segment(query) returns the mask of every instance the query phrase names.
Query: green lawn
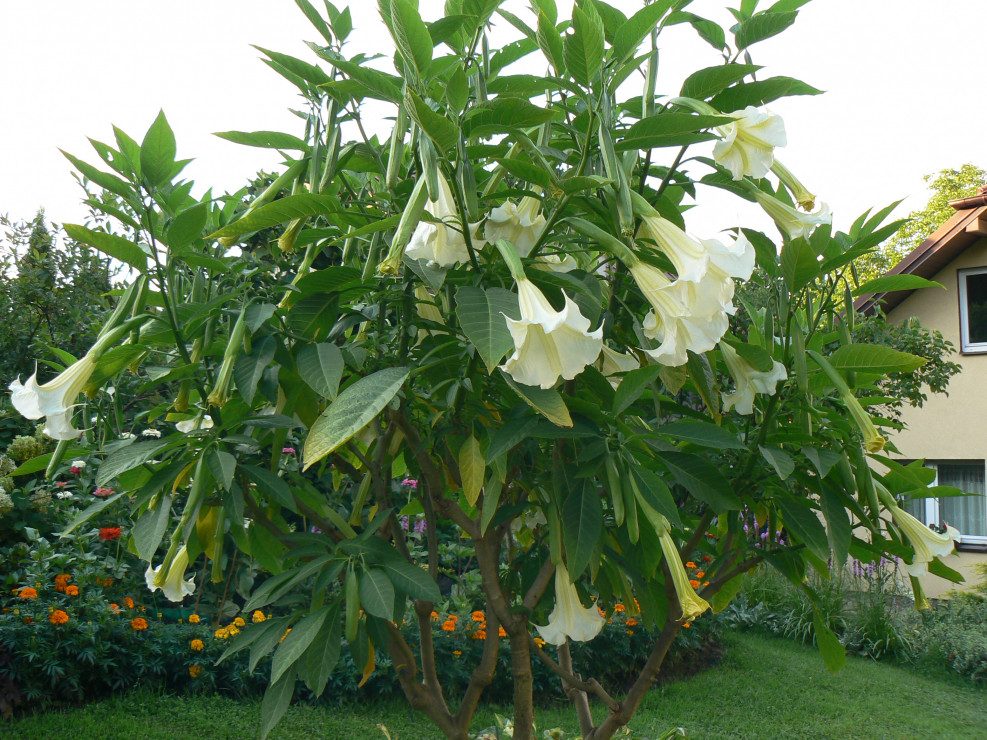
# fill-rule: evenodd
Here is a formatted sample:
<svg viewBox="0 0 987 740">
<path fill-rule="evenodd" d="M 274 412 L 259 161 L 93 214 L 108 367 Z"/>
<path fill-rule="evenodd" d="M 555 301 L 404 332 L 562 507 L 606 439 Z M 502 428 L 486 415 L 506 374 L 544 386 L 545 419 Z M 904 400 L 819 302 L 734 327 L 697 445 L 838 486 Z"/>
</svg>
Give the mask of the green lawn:
<svg viewBox="0 0 987 740">
<path fill-rule="evenodd" d="M 742 633 L 726 634 L 727 655 L 719 668 L 654 690 L 648 697 L 631 728 L 644 737 L 658 735 L 674 725 L 686 728 L 691 738 L 782 738 L 859 739 L 956 738 L 987 738 L 987 690 L 966 685 L 951 677 L 931 678 L 900 667 L 852 657 L 839 675 L 828 674 L 815 650 L 783 640 Z M 58 737 L 70 740 L 207 740 L 239 740 L 255 737 L 259 711 L 258 703 L 241 703 L 217 697 L 186 699 L 135 693 L 61 713 L 24 718 L 6 726 L 0 724 L 0 737 L 41 740 Z M 397 701 L 337 708 L 296 706 L 271 736 L 283 740 L 318 738 L 363 740 L 384 737 L 375 726 L 385 724 L 394 740 L 428 740 L 439 736 L 428 724 Z M 538 714 L 539 728 L 561 726 L 573 733 L 575 725 L 567 711 L 543 710 Z M 492 721 L 492 712 L 486 710 L 476 728 Z"/>
</svg>

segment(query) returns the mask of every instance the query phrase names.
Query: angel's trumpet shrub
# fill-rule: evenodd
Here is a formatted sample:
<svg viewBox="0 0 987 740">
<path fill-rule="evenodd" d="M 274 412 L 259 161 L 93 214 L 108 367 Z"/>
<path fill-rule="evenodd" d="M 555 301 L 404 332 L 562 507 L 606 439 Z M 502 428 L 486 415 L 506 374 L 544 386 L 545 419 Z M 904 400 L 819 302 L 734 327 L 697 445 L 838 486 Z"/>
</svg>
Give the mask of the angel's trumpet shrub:
<svg viewBox="0 0 987 740">
<path fill-rule="evenodd" d="M 582 607 L 575 585 L 570 582 L 568 572 L 564 565 L 560 564 L 556 567 L 555 580 L 556 603 L 546 626 L 535 625 L 537 630 L 545 642 L 555 645 L 564 645 L 567 639 L 583 642 L 591 640 L 600 632 L 606 621 L 594 604 L 589 607 Z"/>
<path fill-rule="evenodd" d="M 546 219 L 540 212 L 541 202 L 537 199 L 526 195 L 518 204 L 508 201 L 492 210 L 485 223 L 484 234 L 487 241 L 493 242 L 499 239 L 505 239 L 511 242 L 522 257 L 528 257 L 546 227 Z"/>
<path fill-rule="evenodd" d="M 781 117 L 766 110 L 749 106 L 744 109 L 728 114 L 735 119 L 731 123 L 715 127 L 722 139 L 714 144 L 713 157 L 716 162 L 730 171 L 734 180 L 740 180 L 746 176 L 760 178 L 766 175 L 774 161 L 774 148 L 786 145 L 787 140 L 783 121 Z"/>
<path fill-rule="evenodd" d="M 450 187 L 442 173 L 438 171 L 438 198 L 427 202 L 424 208 L 438 223 L 430 222 L 419 222 L 404 253 L 411 259 L 423 259 L 442 267 L 450 267 L 469 261 L 469 253 L 456 206 Z"/>
<path fill-rule="evenodd" d="M 911 562 L 903 564 L 910 576 L 917 577 L 928 573 L 928 565 L 935 557 L 948 555 L 952 553 L 955 547 L 955 543 L 960 537 L 959 531 L 950 526 L 946 526 L 946 532 L 941 534 L 934 531 L 919 520 L 890 501 L 885 499 L 884 503 L 894 522 L 904 535 L 916 553 Z"/>
<path fill-rule="evenodd" d="M 723 410 L 727 411 L 733 408 L 740 414 L 747 415 L 753 413 L 753 403 L 756 394 L 774 395 L 778 383 L 787 379 L 787 371 L 782 363 L 774 360 L 770 371 L 759 371 L 742 358 L 735 349 L 722 341 L 719 346 L 723 358 L 728 370 L 735 381 L 736 387 L 734 393 L 723 393 Z"/>
</svg>

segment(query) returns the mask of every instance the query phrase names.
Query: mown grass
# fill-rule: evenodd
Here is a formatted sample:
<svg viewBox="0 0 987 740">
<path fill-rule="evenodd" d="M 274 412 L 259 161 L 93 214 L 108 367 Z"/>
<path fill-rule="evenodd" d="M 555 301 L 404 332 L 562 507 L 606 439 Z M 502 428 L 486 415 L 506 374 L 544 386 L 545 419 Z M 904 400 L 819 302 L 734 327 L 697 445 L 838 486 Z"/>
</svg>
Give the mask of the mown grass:
<svg viewBox="0 0 987 740">
<path fill-rule="evenodd" d="M 689 679 L 660 686 L 649 694 L 631 727 L 640 737 L 654 737 L 674 726 L 684 727 L 691 738 L 811 739 L 950 738 L 987 738 L 987 690 L 963 684 L 949 676 L 925 676 L 907 668 L 851 657 L 840 674 L 829 674 L 815 650 L 781 639 L 745 633 L 727 633 L 724 638 L 727 654 L 719 666 Z M 256 737 L 259 715 L 258 702 L 239 702 L 216 696 L 184 698 L 136 692 L 71 710 L 27 716 L 0 726 L 0 737 L 40 740 L 59 737 L 68 740 L 243 740 Z M 393 740 L 430 740 L 439 736 L 426 720 L 396 701 L 328 708 L 323 706 L 293 706 L 271 737 L 286 740 L 321 738 L 336 740 L 370 740 L 384 737 L 376 725 L 386 725 Z M 542 708 L 537 715 L 539 728 L 564 727 L 571 737 L 579 737 L 571 713 L 562 708 Z M 477 719 L 476 729 L 493 723 L 493 708 L 485 708 Z"/>
</svg>

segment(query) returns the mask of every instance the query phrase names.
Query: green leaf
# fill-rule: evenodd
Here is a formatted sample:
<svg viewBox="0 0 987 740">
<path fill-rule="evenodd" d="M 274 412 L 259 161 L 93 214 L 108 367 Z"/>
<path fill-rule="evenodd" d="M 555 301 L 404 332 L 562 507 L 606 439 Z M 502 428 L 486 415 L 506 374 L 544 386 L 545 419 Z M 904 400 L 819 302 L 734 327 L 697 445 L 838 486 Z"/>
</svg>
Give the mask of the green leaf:
<svg viewBox="0 0 987 740">
<path fill-rule="evenodd" d="M 729 482 L 713 464 L 698 456 L 678 453 L 662 452 L 658 457 L 671 473 L 677 482 L 694 496 L 707 504 L 718 514 L 731 510 L 738 510 L 742 508 L 741 501 L 734 492 Z"/>
<path fill-rule="evenodd" d="M 895 275 L 886 275 L 869 281 L 861 285 L 853 292 L 854 296 L 876 293 L 920 289 L 933 287 L 946 288 L 941 284 L 914 274 L 899 274 Z"/>
<path fill-rule="evenodd" d="M 108 507 L 112 505 L 127 494 L 124 492 L 119 492 L 109 497 L 97 501 L 78 514 L 61 532 L 61 536 L 68 535 L 80 526 L 85 523 Z"/>
<path fill-rule="evenodd" d="M 837 566 L 842 567 L 846 563 L 852 538 L 852 529 L 846 508 L 838 495 L 834 492 L 824 483 L 821 494 L 820 500 L 827 527 L 827 538 Z"/>
<path fill-rule="evenodd" d="M 140 148 L 140 165 L 143 176 L 153 186 L 158 186 L 169 181 L 175 167 L 176 145 L 174 134 L 167 121 L 163 110 L 161 110 L 146 134 Z"/>
<path fill-rule="evenodd" d="M 333 37 L 325 21 L 311 4 L 308 0 L 295 0 L 296 4 L 302 11 L 327 43 L 329 44 L 333 43 Z"/>
<path fill-rule="evenodd" d="M 603 529 L 603 513 L 599 498 L 594 487 L 584 483 L 575 487 L 566 498 L 562 506 L 562 524 L 569 572 L 572 579 L 578 578 L 587 567 Z"/>
<path fill-rule="evenodd" d="M 280 574 L 284 568 L 284 555 L 286 548 L 271 532 L 262 526 L 250 526 L 247 530 L 247 535 L 249 547 L 249 555 L 274 576 Z"/>
<path fill-rule="evenodd" d="M 738 575 L 728 581 L 713 595 L 711 603 L 713 613 L 717 614 L 723 611 L 740 591 L 743 585 L 744 575 Z"/>
<path fill-rule="evenodd" d="M 798 14 L 795 10 L 787 12 L 765 12 L 759 13 L 748 20 L 741 23 L 735 32 L 736 45 L 738 49 L 744 49 L 758 42 L 779 34 L 794 23 Z"/>
<path fill-rule="evenodd" d="M 104 232 L 91 230 L 85 227 L 73 224 L 63 224 L 63 228 L 68 236 L 76 241 L 82 242 L 102 252 L 110 257 L 130 266 L 141 272 L 145 272 L 147 265 L 147 256 L 141 248 L 126 238 Z"/>
<path fill-rule="evenodd" d="M 785 527 L 816 556 L 825 561 L 831 556 L 826 532 L 817 514 L 816 510 L 801 500 L 783 497 L 776 499 L 779 508 L 783 515 Z"/>
<path fill-rule="evenodd" d="M 698 70 L 686 78 L 681 89 L 681 96 L 702 100 L 717 94 L 726 88 L 761 69 L 758 65 L 728 63 Z"/>
<path fill-rule="evenodd" d="M 827 669 L 834 673 L 838 671 L 845 665 L 846 657 L 846 650 L 838 638 L 828 626 L 821 612 L 817 610 L 814 616 L 814 628 L 817 644 Z"/>
<path fill-rule="evenodd" d="M 499 133 L 510 133 L 512 129 L 534 127 L 555 119 L 560 115 L 558 111 L 541 107 L 521 98 L 498 98 L 475 106 L 468 112 L 463 124 L 464 134 L 468 137 L 485 137 Z"/>
<path fill-rule="evenodd" d="M 264 695 L 261 706 L 261 740 L 265 740 L 270 732 L 283 716 L 287 710 L 293 696 L 296 679 L 296 671 L 291 671 L 283 675 L 279 681 L 270 683 Z"/>
<path fill-rule="evenodd" d="M 427 27 L 419 15 L 416 2 L 409 0 L 390 0 L 391 10 L 391 28 L 395 43 L 403 59 L 417 74 L 420 79 L 425 79 L 431 61 L 433 43 Z"/>
<path fill-rule="evenodd" d="M 614 395 L 612 410 L 614 414 L 618 415 L 634 403 L 642 394 L 659 376 L 661 370 L 660 366 L 654 365 L 629 371 L 623 378 Z"/>
<path fill-rule="evenodd" d="M 486 470 L 486 463 L 479 443 L 474 436 L 470 435 L 462 445 L 459 451 L 458 460 L 464 494 L 471 505 L 475 505 L 481 491 L 484 482 Z"/>
<path fill-rule="evenodd" d="M 505 317 L 516 318 L 519 314 L 517 295 L 504 289 L 496 287 L 485 289 L 467 286 L 459 289 L 456 294 L 456 314 L 464 333 L 477 350 L 489 373 L 493 373 L 497 366 L 506 354 L 515 347 Z"/>
<path fill-rule="evenodd" d="M 139 558 L 151 562 L 170 522 L 172 498 L 166 494 L 159 502 L 156 509 L 145 512 L 135 524 L 132 533 L 135 548 Z"/>
<path fill-rule="evenodd" d="M 220 450 L 214 449 L 209 452 L 206 462 L 212 475 L 219 484 L 226 490 L 230 490 L 237 463 L 236 457 L 227 452 Z"/>
<path fill-rule="evenodd" d="M 342 266 L 334 266 L 321 270 L 313 271 L 299 280 L 297 286 L 303 295 L 309 295 L 315 293 L 337 293 L 349 289 L 358 288 L 362 285 L 360 271 L 354 268 Z"/>
<path fill-rule="evenodd" d="M 333 196 L 308 193 L 293 194 L 258 208 L 239 219 L 209 235 L 209 239 L 232 238 L 291 221 L 295 219 L 331 214 L 339 201 Z"/>
<path fill-rule="evenodd" d="M 565 69 L 565 58 L 562 39 L 556 26 L 556 22 L 539 9 L 536 36 L 537 43 L 545 56 L 552 65 L 557 75 L 562 75 Z"/>
<path fill-rule="evenodd" d="M 415 93 L 409 89 L 406 93 L 405 97 L 408 113 L 435 144 L 439 152 L 443 153 L 457 146 L 460 138 L 459 127 L 443 115 L 431 109 L 425 101 Z"/>
<path fill-rule="evenodd" d="M 313 641 L 321 629 L 329 613 L 329 607 L 325 606 L 319 610 L 306 616 L 294 625 L 291 632 L 285 637 L 273 656 L 270 681 L 274 683 L 288 670 L 309 646 Z"/>
<path fill-rule="evenodd" d="M 54 453 L 53 452 L 41 455 L 30 459 L 26 461 L 9 474 L 12 476 L 17 476 L 26 475 L 46 470 Z M 64 457 L 69 458 L 78 455 L 88 454 L 92 450 L 82 447 L 72 447 L 64 452 Z"/>
<path fill-rule="evenodd" d="M 326 411 L 322 413 L 312 426 L 306 439 L 303 453 L 304 469 L 307 469 L 346 442 L 376 416 L 397 394 L 410 372 L 406 367 L 385 368 L 371 375 L 361 378 L 343 390 Z"/>
<path fill-rule="evenodd" d="M 337 298 L 322 293 L 310 294 L 296 302 L 289 312 L 287 317 L 289 326 L 299 335 L 312 339 L 325 338 L 339 316 L 339 302 Z"/>
<path fill-rule="evenodd" d="M 509 173 L 527 182 L 538 185 L 546 189 L 552 189 L 554 178 L 554 173 L 548 172 L 542 167 L 527 160 L 508 158 L 497 158 L 495 161 L 500 165 Z"/>
<path fill-rule="evenodd" d="M 113 174 L 104 172 L 81 160 L 63 150 L 59 150 L 85 177 L 111 192 L 118 195 L 131 205 L 136 207 L 139 203 L 136 199 L 133 187 L 128 183 Z"/>
<path fill-rule="evenodd" d="M 623 137 L 615 142 L 614 146 L 617 151 L 635 150 L 669 146 L 677 146 L 715 139 L 718 135 L 711 133 L 697 133 L 712 127 L 729 123 L 734 119 L 724 116 L 718 116 L 671 112 L 648 117 L 637 122 L 623 133 Z"/>
<path fill-rule="evenodd" d="M 256 45 L 252 46 L 267 56 L 274 62 L 270 66 L 304 90 L 304 83 L 315 86 L 322 85 L 331 82 L 332 78 L 317 66 L 287 54 L 272 51 Z M 303 83 L 299 86 L 299 79 Z"/>
<path fill-rule="evenodd" d="M 341 351 L 335 344 L 323 343 L 307 344 L 298 352 L 297 361 L 298 372 L 303 381 L 321 396 L 331 400 L 336 398 L 339 385 L 344 367 L 344 363 Z"/>
<path fill-rule="evenodd" d="M 759 446 L 759 450 L 764 458 L 774 469 L 781 480 L 786 480 L 795 471 L 795 462 L 789 454 L 780 448 Z"/>
<path fill-rule="evenodd" d="M 390 621 L 394 619 L 395 596 L 394 587 L 385 571 L 377 568 L 371 568 L 362 573 L 359 583 L 359 591 L 360 603 L 367 613 Z"/>
<path fill-rule="evenodd" d="M 747 449 L 742 441 L 733 433 L 711 422 L 691 419 L 684 419 L 658 427 L 658 433 L 672 437 L 676 441 L 686 442 L 714 449 Z"/>
<path fill-rule="evenodd" d="M 930 574 L 948 580 L 953 583 L 961 583 L 966 580 L 959 572 L 943 564 L 939 558 L 935 556 L 928 564 L 928 569 Z"/>
<path fill-rule="evenodd" d="M 927 359 L 897 350 L 881 345 L 856 343 L 839 347 L 828 359 L 834 367 L 845 372 L 850 371 L 883 374 L 897 372 L 910 373 L 925 364 Z"/>
<path fill-rule="evenodd" d="M 160 452 L 169 446 L 168 441 L 144 441 L 133 443 L 115 450 L 102 462 L 97 473 L 96 480 L 96 486 L 104 486 L 113 480 L 118 475 L 142 464 L 153 458 Z"/>
<path fill-rule="evenodd" d="M 816 254 L 805 239 L 796 239 L 785 243 L 782 251 L 780 261 L 782 274 L 791 293 L 797 292 L 807 285 L 819 275 L 820 265 Z"/>
<path fill-rule="evenodd" d="M 338 661 L 341 649 L 341 630 L 340 609 L 338 603 L 331 605 L 329 613 L 318 634 L 313 640 L 305 656 L 305 668 L 304 672 L 306 684 L 316 697 L 321 696 Z"/>
<path fill-rule="evenodd" d="M 635 466 L 630 469 L 630 479 L 632 483 L 634 492 L 640 502 L 666 517 L 675 526 L 682 526 L 677 506 L 669 488 L 663 480 L 655 473 L 648 469 L 641 466 Z"/>
<path fill-rule="evenodd" d="M 247 132 L 239 131 L 214 132 L 217 137 L 236 143 L 253 147 L 290 150 L 308 151 L 309 147 L 306 142 L 293 135 L 272 131 Z"/>
<path fill-rule="evenodd" d="M 639 10 L 618 28 L 614 36 L 611 52 L 614 60 L 618 67 L 633 56 L 642 42 L 656 26 L 661 18 L 677 0 L 658 0 Z"/>
<path fill-rule="evenodd" d="M 714 48 L 722 52 L 726 47 L 725 32 L 719 24 L 695 14 L 683 11 L 675 11 L 667 18 L 666 25 L 672 25 L 684 23 L 690 24 L 702 38 Z"/>
<path fill-rule="evenodd" d="M 288 484 L 275 473 L 267 469 L 250 465 L 239 465 L 245 475 L 257 485 L 258 491 L 271 501 L 275 502 L 293 511 L 297 511 L 297 507 Z"/>
<path fill-rule="evenodd" d="M 756 106 L 765 105 L 782 97 L 797 95 L 816 95 L 823 92 L 795 78 L 778 76 L 762 80 L 734 85 L 713 97 L 711 104 L 716 108 L 723 111 L 733 111 L 742 109 L 749 105 Z"/>
<path fill-rule="evenodd" d="M 208 203 L 199 203 L 178 213 L 167 228 L 166 241 L 171 250 L 178 250 L 189 244 L 201 235 L 202 231 L 206 224 L 208 216 Z"/>
<path fill-rule="evenodd" d="M 254 343 L 250 354 L 242 354 L 237 358 L 234 368 L 234 378 L 240 395 L 248 405 L 252 404 L 260 380 L 268 366 L 272 362 L 277 347 L 277 343 L 273 336 L 266 336 Z"/>
<path fill-rule="evenodd" d="M 575 32 L 563 38 L 564 57 L 567 69 L 575 80 L 585 86 L 589 86 L 601 67 L 604 56 L 604 31 L 603 22 L 592 3 L 586 3 L 581 6 L 574 6 L 572 13 L 572 27 Z"/>
<path fill-rule="evenodd" d="M 395 588 L 413 599 L 419 599 L 436 602 L 440 601 L 442 597 L 437 584 L 424 569 L 406 562 L 397 561 L 391 562 L 383 562 L 382 566 Z"/>
<path fill-rule="evenodd" d="M 346 60 L 324 57 L 326 61 L 335 66 L 363 88 L 362 92 L 368 96 L 395 103 L 401 103 L 403 96 L 403 82 L 400 78 L 369 67 L 365 67 Z M 331 92 L 335 83 L 325 86 Z"/>
<path fill-rule="evenodd" d="M 803 454 L 807 457 L 816 469 L 819 474 L 820 478 L 825 478 L 834 465 L 838 463 L 841 458 L 841 454 L 825 449 L 808 446 L 802 449 Z"/>
<path fill-rule="evenodd" d="M 570 414 L 561 395 L 555 390 L 523 385 L 514 381 L 508 374 L 502 371 L 504 379 L 519 396 L 534 409 L 558 426 L 565 428 L 571 428 L 573 424 Z"/>
</svg>

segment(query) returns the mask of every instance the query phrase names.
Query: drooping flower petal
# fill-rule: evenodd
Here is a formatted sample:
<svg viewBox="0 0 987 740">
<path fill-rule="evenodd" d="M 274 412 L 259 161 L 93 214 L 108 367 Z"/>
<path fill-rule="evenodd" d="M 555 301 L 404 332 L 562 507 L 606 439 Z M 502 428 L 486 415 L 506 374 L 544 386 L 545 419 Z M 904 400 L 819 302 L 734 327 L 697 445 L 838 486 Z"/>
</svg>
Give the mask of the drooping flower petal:
<svg viewBox="0 0 987 740">
<path fill-rule="evenodd" d="M 841 391 L 841 397 L 855 423 L 856 423 L 862 434 L 864 447 L 867 452 L 874 453 L 882 451 L 886 444 L 887 440 L 878 430 L 869 414 L 865 411 L 860 402 L 850 391 Z"/>
<path fill-rule="evenodd" d="M 526 277 L 517 280 L 521 315 L 520 321 L 505 317 L 515 345 L 515 351 L 502 367 L 518 383 L 550 389 L 560 378 L 571 380 L 598 357 L 602 347 L 602 327 L 589 333 L 590 321 L 581 314 L 577 305 L 564 292 L 565 306 L 561 311 L 556 311 L 541 292 Z"/>
<path fill-rule="evenodd" d="M 600 368 L 603 375 L 607 377 L 611 385 L 616 389 L 620 383 L 622 378 L 614 377 L 617 373 L 625 373 L 640 367 L 640 362 L 634 355 L 617 352 L 605 344 L 602 346 L 601 363 Z"/>
<path fill-rule="evenodd" d="M 195 590 L 194 579 L 182 580 L 189 563 L 189 558 L 186 547 L 182 545 L 178 550 L 170 566 L 162 586 L 155 585 L 155 579 L 163 565 L 153 568 L 149 565 L 145 573 L 145 580 L 148 587 L 152 592 L 160 588 L 167 599 L 173 602 L 180 602 L 188 595 L 192 594 Z"/>
<path fill-rule="evenodd" d="M 214 423 L 210 415 L 207 414 L 176 422 L 176 430 L 185 434 L 195 431 L 213 428 Z"/>
<path fill-rule="evenodd" d="M 15 409 L 28 419 L 47 418 L 44 433 L 54 439 L 63 440 L 71 440 L 77 438 L 81 432 L 73 427 L 71 418 L 76 399 L 88 382 L 97 364 L 91 353 L 87 353 L 84 357 L 74 363 L 55 378 L 42 385 L 37 384 L 37 371 L 26 382 L 22 384 L 19 378 L 10 383 L 11 401 Z"/>
<path fill-rule="evenodd" d="M 588 608 L 582 607 L 575 585 L 570 582 L 568 572 L 564 565 L 560 564 L 556 567 L 555 580 L 556 603 L 546 626 L 536 625 L 536 629 L 546 642 L 557 646 L 565 643 L 567 639 L 584 642 L 591 640 L 600 632 L 606 621 L 596 607 L 595 602 Z"/>
<path fill-rule="evenodd" d="M 725 311 L 706 317 L 694 317 L 688 314 L 660 316 L 652 310 L 645 318 L 642 326 L 646 337 L 662 342 L 659 347 L 652 349 L 641 349 L 658 363 L 672 367 L 681 366 L 688 361 L 688 351 L 700 354 L 712 350 L 729 328 L 729 320 Z"/>
<path fill-rule="evenodd" d="M 774 160 L 774 148 L 786 145 L 787 141 L 783 120 L 778 116 L 766 110 L 761 110 L 749 105 L 743 110 L 730 113 L 735 121 L 715 128 L 723 139 L 714 144 L 713 154 L 714 160 L 730 171 L 734 180 L 740 180 L 745 176 L 760 178 L 766 175 Z"/>
<path fill-rule="evenodd" d="M 440 171 L 438 175 L 439 191 L 439 199 L 426 203 L 425 210 L 441 223 L 419 222 L 404 253 L 412 259 L 424 259 L 443 267 L 449 267 L 469 261 L 469 254 L 458 216 L 458 212 L 449 185 Z"/>
<path fill-rule="evenodd" d="M 699 616 L 711 607 L 709 603 L 699 596 L 691 585 L 678 551 L 667 526 L 659 533 L 660 544 L 669 569 L 682 613 L 680 621 L 687 622 Z"/>
<path fill-rule="evenodd" d="M 564 254 L 547 254 L 545 255 L 539 255 L 538 259 L 532 266 L 536 268 L 543 269 L 559 273 L 567 273 L 579 268 L 579 264 L 572 255 Z"/>
<path fill-rule="evenodd" d="M 675 268 L 679 280 L 698 282 L 706 273 L 710 257 L 702 244 L 692 238 L 672 222 L 660 216 L 644 215 L 638 231 L 638 238 L 651 240 L 668 256 Z"/>
<path fill-rule="evenodd" d="M 791 194 L 794 199 L 802 209 L 808 212 L 814 210 L 816 198 L 793 173 L 779 161 L 776 158 L 770 170 L 775 173 Z"/>
<path fill-rule="evenodd" d="M 755 394 L 774 395 L 777 383 L 787 379 L 787 371 L 782 363 L 774 360 L 771 371 L 758 371 L 741 357 L 734 348 L 724 342 L 719 345 L 725 363 L 736 384 L 735 392 L 722 394 L 724 412 L 733 408 L 739 413 L 745 415 L 752 414 Z"/>
<path fill-rule="evenodd" d="M 485 224 L 484 235 L 487 241 L 492 243 L 498 239 L 505 239 L 512 243 L 521 257 L 527 257 L 539 239 L 546 225 L 546 219 L 540 212 L 541 202 L 537 199 L 526 195 L 517 205 L 509 200 L 491 211 Z"/>
<path fill-rule="evenodd" d="M 792 239 L 809 236 L 816 226 L 831 223 L 832 218 L 827 204 L 821 202 L 817 211 L 810 213 L 802 213 L 791 206 L 759 190 L 752 191 L 759 203 L 765 211 L 774 221 L 778 228 Z"/>
<path fill-rule="evenodd" d="M 896 505 L 886 503 L 887 508 L 896 524 L 905 536 L 915 552 L 912 562 L 904 564 L 909 575 L 916 577 L 928 573 L 928 565 L 934 557 L 950 555 L 961 536 L 958 530 L 950 526 L 946 527 L 946 532 L 942 534 L 934 531 L 913 516 Z"/>
</svg>

